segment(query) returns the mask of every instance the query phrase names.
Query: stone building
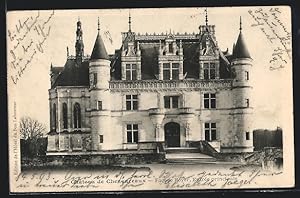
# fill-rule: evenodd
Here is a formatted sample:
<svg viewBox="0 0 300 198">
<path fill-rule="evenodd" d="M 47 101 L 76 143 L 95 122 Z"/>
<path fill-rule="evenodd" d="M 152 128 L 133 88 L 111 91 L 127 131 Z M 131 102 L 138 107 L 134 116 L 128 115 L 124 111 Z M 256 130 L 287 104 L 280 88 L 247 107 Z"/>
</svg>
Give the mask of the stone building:
<svg viewBox="0 0 300 198">
<path fill-rule="evenodd" d="M 129 17 L 129 30 L 122 33 L 122 44 L 112 56 L 108 54 L 101 36 L 100 25 L 98 20 L 98 34 L 90 57 L 85 56 L 84 52 L 83 33 L 81 21 L 77 21 L 75 56 L 68 55 L 65 65 L 61 67 L 51 66 L 51 87 L 49 91 L 49 100 L 51 129 L 48 135 L 47 155 L 67 154 L 108 153 L 112 152 L 117 153 L 155 153 L 174 148 L 192 148 L 202 145 L 206 145 L 218 152 L 253 152 L 253 139 L 251 121 L 253 111 L 251 97 L 251 79 L 252 60 L 246 47 L 242 32 L 242 25 L 240 21 L 240 33 L 231 53 L 219 49 L 215 33 L 215 25 L 209 25 L 206 16 L 205 25 L 200 25 L 198 34 L 182 33 L 140 34 L 131 30 L 131 18 Z"/>
</svg>

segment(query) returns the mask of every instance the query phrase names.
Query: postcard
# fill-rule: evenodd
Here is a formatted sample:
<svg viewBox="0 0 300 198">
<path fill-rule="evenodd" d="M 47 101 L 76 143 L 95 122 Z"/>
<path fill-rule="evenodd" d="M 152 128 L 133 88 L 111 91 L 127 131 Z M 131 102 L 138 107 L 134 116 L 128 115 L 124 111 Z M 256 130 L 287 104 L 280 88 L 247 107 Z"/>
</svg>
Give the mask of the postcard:
<svg viewBox="0 0 300 198">
<path fill-rule="evenodd" d="M 285 188 L 294 186 L 294 146 L 293 109 L 291 8 L 287 6 L 258 6 L 254 7 L 218 7 L 103 9 L 8 11 L 7 16 L 7 64 L 9 143 L 9 167 L 10 189 L 11 193 L 34 192 L 113 192 L 124 191 L 240 189 Z"/>
</svg>

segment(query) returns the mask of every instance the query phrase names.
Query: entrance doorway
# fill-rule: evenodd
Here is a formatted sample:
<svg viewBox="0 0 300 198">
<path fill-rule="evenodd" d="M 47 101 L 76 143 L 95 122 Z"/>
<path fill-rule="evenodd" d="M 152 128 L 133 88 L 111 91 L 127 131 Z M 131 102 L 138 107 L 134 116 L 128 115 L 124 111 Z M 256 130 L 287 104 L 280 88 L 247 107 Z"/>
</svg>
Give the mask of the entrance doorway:
<svg viewBox="0 0 300 198">
<path fill-rule="evenodd" d="M 165 139 L 166 147 L 180 147 L 180 125 L 178 123 L 172 122 L 168 122 L 170 123 L 165 124 L 164 128 L 165 134 Z"/>
</svg>

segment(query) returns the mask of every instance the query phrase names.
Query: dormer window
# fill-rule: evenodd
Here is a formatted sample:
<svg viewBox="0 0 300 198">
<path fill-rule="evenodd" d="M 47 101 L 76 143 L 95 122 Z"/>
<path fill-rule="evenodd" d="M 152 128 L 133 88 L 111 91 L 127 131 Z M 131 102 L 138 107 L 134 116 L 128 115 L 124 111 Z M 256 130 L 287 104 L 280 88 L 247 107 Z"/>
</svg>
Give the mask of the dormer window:
<svg viewBox="0 0 300 198">
<path fill-rule="evenodd" d="M 169 48 L 169 53 L 173 53 L 173 44 L 171 43 L 170 42 L 168 46 Z"/>
<path fill-rule="evenodd" d="M 204 78 L 205 80 L 212 79 L 216 79 L 216 64 L 214 63 L 205 63 L 203 64 Z"/>
<path fill-rule="evenodd" d="M 179 63 L 163 63 L 163 80 L 178 80 L 179 78 Z"/>
<path fill-rule="evenodd" d="M 126 64 L 126 80 L 136 80 L 137 78 L 137 65 L 135 64 Z"/>
</svg>

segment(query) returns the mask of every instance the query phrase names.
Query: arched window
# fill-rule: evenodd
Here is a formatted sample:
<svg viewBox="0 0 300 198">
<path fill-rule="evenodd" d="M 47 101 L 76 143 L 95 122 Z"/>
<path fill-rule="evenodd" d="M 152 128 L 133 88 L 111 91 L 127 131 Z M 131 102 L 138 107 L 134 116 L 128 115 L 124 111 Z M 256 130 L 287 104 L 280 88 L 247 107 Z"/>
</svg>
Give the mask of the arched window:
<svg viewBox="0 0 300 198">
<path fill-rule="evenodd" d="M 53 122 L 52 125 L 52 129 L 56 130 L 57 123 L 56 114 L 56 104 L 55 103 L 53 104 L 52 113 Z"/>
<path fill-rule="evenodd" d="M 66 129 L 68 128 L 68 115 L 67 104 L 65 103 L 64 102 L 62 107 L 63 115 L 63 128 Z"/>
<path fill-rule="evenodd" d="M 80 105 L 79 103 L 75 103 L 74 108 L 74 117 L 73 115 L 74 119 L 74 128 L 81 128 L 81 112 Z"/>
</svg>

